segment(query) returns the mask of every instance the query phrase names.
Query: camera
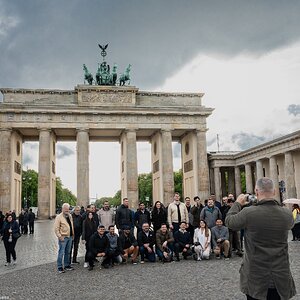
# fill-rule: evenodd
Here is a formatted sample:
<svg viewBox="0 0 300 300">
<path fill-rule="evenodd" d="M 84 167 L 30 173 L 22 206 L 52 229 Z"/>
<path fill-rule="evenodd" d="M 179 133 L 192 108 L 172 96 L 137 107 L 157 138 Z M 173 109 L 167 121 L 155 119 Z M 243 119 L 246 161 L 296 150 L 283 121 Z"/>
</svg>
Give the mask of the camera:
<svg viewBox="0 0 300 300">
<path fill-rule="evenodd" d="M 257 197 L 253 194 L 246 194 L 246 202 L 250 203 L 249 204 L 249 205 L 256 204 L 257 201 Z"/>
</svg>

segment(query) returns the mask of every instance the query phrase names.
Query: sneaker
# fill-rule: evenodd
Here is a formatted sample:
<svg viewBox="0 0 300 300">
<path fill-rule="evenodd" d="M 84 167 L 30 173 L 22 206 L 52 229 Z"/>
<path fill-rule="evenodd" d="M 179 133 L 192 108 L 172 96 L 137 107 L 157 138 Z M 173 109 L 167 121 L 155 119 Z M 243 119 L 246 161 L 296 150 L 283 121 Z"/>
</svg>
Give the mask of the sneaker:
<svg viewBox="0 0 300 300">
<path fill-rule="evenodd" d="M 133 260 L 132 263 L 133 265 L 137 265 L 137 261 Z"/>
<path fill-rule="evenodd" d="M 216 259 L 220 259 L 220 255 L 218 255 L 217 254 Z"/>
<path fill-rule="evenodd" d="M 67 271 L 71 271 L 75 269 L 71 266 L 66 266 L 64 269 Z"/>
<path fill-rule="evenodd" d="M 140 263 L 143 264 L 145 263 L 144 260 L 141 260 Z"/>
<path fill-rule="evenodd" d="M 58 268 L 58 272 L 59 274 L 64 273 L 65 273 L 65 270 L 62 268 Z"/>
<path fill-rule="evenodd" d="M 224 256 L 224 260 L 227 261 L 231 260 L 229 258 L 229 257 Z"/>
<path fill-rule="evenodd" d="M 84 262 L 84 268 L 88 268 L 89 266 L 88 262 Z"/>
<path fill-rule="evenodd" d="M 13 260 L 13 263 L 11 264 L 16 265 L 17 264 L 17 260 Z"/>
<path fill-rule="evenodd" d="M 198 256 L 197 261 L 201 261 L 201 257 L 199 257 Z"/>
<path fill-rule="evenodd" d="M 8 262 L 7 261 L 4 265 L 6 266 L 10 266 L 12 264 Z"/>
</svg>

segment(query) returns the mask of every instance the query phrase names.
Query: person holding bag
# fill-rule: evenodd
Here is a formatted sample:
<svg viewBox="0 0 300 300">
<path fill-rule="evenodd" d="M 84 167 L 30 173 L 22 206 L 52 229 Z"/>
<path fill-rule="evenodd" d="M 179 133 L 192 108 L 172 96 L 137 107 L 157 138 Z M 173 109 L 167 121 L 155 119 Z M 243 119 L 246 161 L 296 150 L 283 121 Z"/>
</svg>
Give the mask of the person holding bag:
<svg viewBox="0 0 300 300">
<path fill-rule="evenodd" d="M 4 245 L 6 252 L 6 261 L 5 266 L 9 266 L 11 263 L 11 258 L 12 256 L 14 266 L 16 263 L 16 253 L 15 248 L 17 240 L 20 236 L 20 232 L 18 222 L 14 220 L 11 214 L 8 214 L 5 219 L 4 222 L 3 226 L 1 230 L 2 239 L 4 243 Z"/>
</svg>

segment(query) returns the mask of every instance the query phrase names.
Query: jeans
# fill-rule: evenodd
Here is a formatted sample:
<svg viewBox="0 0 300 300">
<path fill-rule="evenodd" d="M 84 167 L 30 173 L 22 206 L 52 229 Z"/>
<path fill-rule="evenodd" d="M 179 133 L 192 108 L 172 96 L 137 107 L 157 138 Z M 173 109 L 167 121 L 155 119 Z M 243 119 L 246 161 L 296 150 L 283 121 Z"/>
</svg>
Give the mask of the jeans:
<svg viewBox="0 0 300 300">
<path fill-rule="evenodd" d="M 156 261 L 156 257 L 153 249 L 152 247 L 152 251 L 150 254 L 148 251 L 144 246 L 140 246 L 140 247 L 141 260 L 144 261 L 145 256 L 150 262 L 154 262 Z"/>
<path fill-rule="evenodd" d="M 58 269 L 63 268 L 62 260 L 64 259 L 64 267 L 70 266 L 70 260 L 72 241 L 73 241 L 72 237 L 64 237 L 64 241 L 58 240 L 59 250 L 58 249 L 57 267 Z"/>
<path fill-rule="evenodd" d="M 163 259 L 163 253 L 156 245 L 156 253 L 161 260 Z M 167 246 L 170 251 L 171 251 L 171 254 L 173 257 L 174 249 L 173 243 L 168 243 Z"/>
<path fill-rule="evenodd" d="M 16 240 L 14 239 L 13 238 L 12 242 L 8 242 L 8 240 L 3 240 L 6 252 L 6 261 L 9 263 L 11 263 L 11 258 L 12 256 L 13 260 L 16 260 L 16 250 L 15 252 Z"/>
</svg>

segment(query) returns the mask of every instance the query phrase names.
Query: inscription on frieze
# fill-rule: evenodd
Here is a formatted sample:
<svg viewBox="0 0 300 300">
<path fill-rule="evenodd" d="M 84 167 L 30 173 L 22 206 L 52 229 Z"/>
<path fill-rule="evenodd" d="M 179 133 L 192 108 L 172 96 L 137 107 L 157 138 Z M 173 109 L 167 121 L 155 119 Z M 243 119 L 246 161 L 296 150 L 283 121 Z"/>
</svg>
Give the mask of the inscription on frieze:
<svg viewBox="0 0 300 300">
<path fill-rule="evenodd" d="M 127 105 L 134 104 L 133 93 L 129 92 L 123 92 L 125 93 L 117 92 L 111 92 L 107 91 L 103 92 L 93 91 L 88 92 L 82 91 L 79 95 L 78 100 L 78 104 L 81 105 L 90 105 L 94 106 L 111 105 Z"/>
</svg>

